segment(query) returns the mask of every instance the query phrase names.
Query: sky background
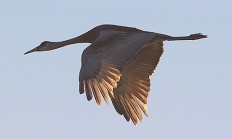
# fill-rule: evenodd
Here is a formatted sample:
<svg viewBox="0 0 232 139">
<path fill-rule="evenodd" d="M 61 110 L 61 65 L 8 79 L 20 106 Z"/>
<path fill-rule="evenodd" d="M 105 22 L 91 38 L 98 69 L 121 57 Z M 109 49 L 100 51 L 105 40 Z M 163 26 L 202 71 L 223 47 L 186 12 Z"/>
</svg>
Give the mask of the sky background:
<svg viewBox="0 0 232 139">
<path fill-rule="evenodd" d="M 231 0 L 199 0 L 189 1 L 185 0 L 139 1 L 134 0 L 122 1 L 87 1 L 72 0 L 68 1 L 58 0 L 23 1 L 1 0 L 0 7 L 0 113 L 0 139 L 7 139 L 83 139 L 100 138 L 121 139 L 126 138 L 143 139 L 232 139 L 232 37 L 232 17 Z M 41 52 L 23 55 L 27 51 L 37 46 L 43 41 L 62 41 L 79 35 L 98 25 L 106 23 L 136 27 L 145 30 L 176 36 L 189 35 L 193 33 L 202 33 L 208 35 L 208 38 L 196 41 L 187 41 L 165 42 L 163 55 L 157 69 L 151 77 L 151 89 L 148 102 L 149 118 L 144 116 L 144 120 L 135 127 L 131 121 L 127 123 L 123 116 L 118 115 L 114 109 L 111 102 L 108 106 L 105 102 L 99 107 L 94 100 L 88 102 L 85 95 L 79 95 L 78 82 L 81 54 L 88 44 L 73 45 L 48 52 Z"/>
</svg>

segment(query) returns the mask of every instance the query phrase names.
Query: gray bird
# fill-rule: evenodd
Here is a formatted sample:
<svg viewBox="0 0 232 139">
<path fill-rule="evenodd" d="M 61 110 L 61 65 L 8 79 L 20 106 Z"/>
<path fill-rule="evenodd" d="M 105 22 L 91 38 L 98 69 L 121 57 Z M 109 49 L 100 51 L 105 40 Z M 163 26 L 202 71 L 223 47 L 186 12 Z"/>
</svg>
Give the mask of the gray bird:
<svg viewBox="0 0 232 139">
<path fill-rule="evenodd" d="M 92 43 L 83 51 L 81 61 L 82 63 L 79 75 L 79 90 L 80 94 L 86 93 L 87 99 L 89 101 L 94 97 L 98 105 L 101 105 L 102 101 L 101 95 L 107 103 L 111 100 L 115 109 L 119 114 L 124 116 L 127 121 L 132 120 L 135 125 L 137 124 L 138 120 L 143 121 L 142 112 L 148 117 L 148 111 L 146 106 L 150 89 L 150 77 L 156 68 L 161 56 L 163 52 L 163 41 L 188 40 L 196 40 L 208 37 L 199 33 L 197 34 L 192 34 L 188 36 L 174 37 L 168 35 L 145 31 L 136 28 L 116 25 L 100 25 L 77 37 L 67 40 L 59 42 L 54 42 L 44 41 L 37 47 L 25 53 L 26 54 L 37 51 L 47 51 L 52 50 L 72 44 L 81 43 Z"/>
</svg>

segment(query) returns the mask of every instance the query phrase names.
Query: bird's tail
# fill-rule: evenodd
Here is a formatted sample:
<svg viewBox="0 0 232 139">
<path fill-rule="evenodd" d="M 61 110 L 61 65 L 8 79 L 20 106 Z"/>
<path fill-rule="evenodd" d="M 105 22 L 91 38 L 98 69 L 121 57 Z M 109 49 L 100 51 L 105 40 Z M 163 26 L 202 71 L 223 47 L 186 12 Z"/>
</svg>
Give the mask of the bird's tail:
<svg viewBox="0 0 232 139">
<path fill-rule="evenodd" d="M 198 34 L 192 34 L 188 36 L 174 37 L 170 36 L 163 38 L 168 41 L 185 40 L 196 40 L 200 39 L 207 38 L 207 35 L 204 35 L 200 33 L 196 33 Z"/>
</svg>

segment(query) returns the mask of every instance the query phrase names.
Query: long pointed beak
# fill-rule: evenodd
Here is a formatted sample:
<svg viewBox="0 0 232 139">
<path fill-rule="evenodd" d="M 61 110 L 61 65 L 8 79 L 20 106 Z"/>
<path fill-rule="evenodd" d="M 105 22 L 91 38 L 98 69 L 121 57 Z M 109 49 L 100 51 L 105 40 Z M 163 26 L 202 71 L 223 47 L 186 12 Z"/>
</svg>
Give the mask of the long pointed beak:
<svg viewBox="0 0 232 139">
<path fill-rule="evenodd" d="M 26 52 L 25 54 L 24 52 L 24 55 L 30 53 L 34 52 L 35 51 L 37 50 L 35 48 L 31 50 Z"/>
</svg>

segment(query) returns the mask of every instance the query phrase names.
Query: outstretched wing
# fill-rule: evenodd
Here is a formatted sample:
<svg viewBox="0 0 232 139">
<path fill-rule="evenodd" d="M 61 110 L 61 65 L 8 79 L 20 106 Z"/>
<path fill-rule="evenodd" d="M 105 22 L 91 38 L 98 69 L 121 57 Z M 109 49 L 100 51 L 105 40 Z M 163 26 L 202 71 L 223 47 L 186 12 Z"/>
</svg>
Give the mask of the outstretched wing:
<svg viewBox="0 0 232 139">
<path fill-rule="evenodd" d="M 137 124 L 137 116 L 140 121 L 143 119 L 141 110 L 143 111 L 146 116 L 148 116 L 148 112 L 146 106 L 150 89 L 150 82 L 149 75 L 150 77 L 157 66 L 157 65 L 163 52 L 163 42 L 161 41 L 157 41 L 159 42 L 154 42 L 147 45 L 140 51 L 138 53 L 129 63 L 125 65 L 121 73 L 122 73 L 121 79 L 118 83 L 118 87 L 113 90 L 114 94 L 114 97 L 111 97 L 111 99 L 115 108 L 118 113 L 124 116 L 127 121 L 132 120 L 134 124 Z"/>
<path fill-rule="evenodd" d="M 122 75 L 123 66 L 133 58 L 134 58 L 139 51 L 149 42 L 150 42 L 154 35 L 153 33 L 148 33 L 144 32 L 138 33 L 139 32 L 133 33 L 129 33 L 125 32 L 108 30 L 109 31 L 101 31 L 99 37 L 88 47 L 84 51 L 82 55 L 82 64 L 81 69 L 79 75 L 79 90 L 81 94 L 85 92 L 88 100 L 92 100 L 93 94 L 98 105 L 102 104 L 101 103 L 101 93 L 106 102 L 109 102 L 109 97 L 114 98 L 115 93 L 113 93 L 114 89 L 117 88 L 118 84 L 117 82 L 119 81 Z"/>
</svg>

